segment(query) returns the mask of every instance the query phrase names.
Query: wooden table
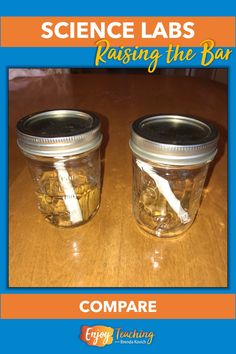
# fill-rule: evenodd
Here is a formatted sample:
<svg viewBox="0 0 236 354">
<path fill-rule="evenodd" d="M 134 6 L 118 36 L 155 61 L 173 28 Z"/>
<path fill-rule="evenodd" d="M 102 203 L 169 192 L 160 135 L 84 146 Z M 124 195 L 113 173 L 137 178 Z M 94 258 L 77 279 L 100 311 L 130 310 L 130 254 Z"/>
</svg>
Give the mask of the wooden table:
<svg viewBox="0 0 236 354">
<path fill-rule="evenodd" d="M 164 77 L 142 73 L 123 72 L 102 72 L 52 76 L 43 78 L 19 78 L 10 83 L 9 110 L 9 277 L 9 287 L 227 287 L 227 156 L 226 139 L 227 117 L 227 89 L 225 85 L 202 79 L 189 77 Z M 140 231 L 132 215 L 131 204 L 132 172 L 130 150 L 128 144 L 131 122 L 140 116 L 153 113 L 176 113 L 189 114 L 207 118 L 217 123 L 221 131 L 221 137 L 218 156 L 212 166 L 198 215 L 192 227 L 182 237 L 171 239 L 159 239 Z M 25 160 L 16 145 L 15 126 L 17 120 L 30 113 L 55 108 L 78 108 L 97 112 L 101 118 L 104 133 L 103 156 L 105 166 L 101 205 L 97 215 L 88 223 L 80 227 L 71 229 L 56 228 L 45 221 L 36 207 L 34 190 Z"/>
</svg>

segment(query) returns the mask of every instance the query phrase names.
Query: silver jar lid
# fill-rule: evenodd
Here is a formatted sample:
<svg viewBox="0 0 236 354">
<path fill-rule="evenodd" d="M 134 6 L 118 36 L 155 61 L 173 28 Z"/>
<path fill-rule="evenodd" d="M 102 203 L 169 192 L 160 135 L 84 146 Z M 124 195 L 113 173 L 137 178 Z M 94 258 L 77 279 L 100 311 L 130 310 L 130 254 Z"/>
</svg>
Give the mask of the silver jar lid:
<svg viewBox="0 0 236 354">
<path fill-rule="evenodd" d="M 135 154 L 144 159 L 159 163 L 174 165 L 190 165 L 210 162 L 214 157 L 217 151 L 217 144 L 219 135 L 216 127 L 212 124 L 204 120 L 188 116 L 172 115 L 154 115 L 152 116 L 144 117 L 136 120 L 132 125 L 130 144 L 131 149 Z"/>
<path fill-rule="evenodd" d="M 21 150 L 25 153 L 41 156 L 55 157 L 66 156 L 83 153 L 99 146 L 102 139 L 102 135 L 100 131 L 100 120 L 94 115 L 85 111 L 58 109 L 60 110 L 55 110 L 39 112 L 25 117 L 18 121 L 16 129 L 17 131 L 17 143 Z"/>
</svg>

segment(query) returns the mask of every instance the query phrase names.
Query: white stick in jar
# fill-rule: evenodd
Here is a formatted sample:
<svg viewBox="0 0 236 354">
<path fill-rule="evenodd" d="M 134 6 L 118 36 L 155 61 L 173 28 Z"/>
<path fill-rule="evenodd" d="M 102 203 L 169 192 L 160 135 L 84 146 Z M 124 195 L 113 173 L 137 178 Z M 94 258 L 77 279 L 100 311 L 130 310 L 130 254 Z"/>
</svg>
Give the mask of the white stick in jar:
<svg viewBox="0 0 236 354">
<path fill-rule="evenodd" d="M 139 168 L 145 172 L 154 180 L 157 187 L 159 191 L 165 198 L 171 207 L 176 213 L 180 219 L 181 223 L 185 224 L 189 222 L 190 218 L 188 212 L 184 210 L 180 202 L 176 197 L 171 189 L 171 188 L 168 181 L 156 173 L 152 166 L 151 166 L 147 163 L 137 159 L 136 162 Z"/>
<path fill-rule="evenodd" d="M 64 195 L 63 199 L 70 216 L 70 220 L 72 224 L 74 224 L 83 221 L 83 218 L 79 202 L 73 186 L 70 179 L 70 176 L 63 162 L 61 161 L 54 163 L 54 164 L 58 174 L 58 178 L 60 183 L 60 185 L 64 193 Z"/>
</svg>

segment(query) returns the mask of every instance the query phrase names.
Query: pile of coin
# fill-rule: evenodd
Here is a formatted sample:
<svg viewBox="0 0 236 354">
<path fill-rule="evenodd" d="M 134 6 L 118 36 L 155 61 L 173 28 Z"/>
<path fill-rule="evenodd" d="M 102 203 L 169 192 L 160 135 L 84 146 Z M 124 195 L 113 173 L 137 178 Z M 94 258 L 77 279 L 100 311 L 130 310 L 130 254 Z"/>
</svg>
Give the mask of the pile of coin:
<svg viewBox="0 0 236 354">
<path fill-rule="evenodd" d="M 69 170 L 70 182 L 73 186 L 74 192 L 74 196 L 66 195 L 63 189 L 56 170 L 44 171 L 38 181 L 38 188 L 36 193 L 38 201 L 38 206 L 41 212 L 45 215 L 47 220 L 59 226 L 71 226 L 70 214 L 66 206 L 65 199 L 77 198 L 82 214 L 83 222 L 87 221 L 95 212 L 99 206 L 100 194 L 98 186 L 90 182 L 84 173 Z"/>
</svg>

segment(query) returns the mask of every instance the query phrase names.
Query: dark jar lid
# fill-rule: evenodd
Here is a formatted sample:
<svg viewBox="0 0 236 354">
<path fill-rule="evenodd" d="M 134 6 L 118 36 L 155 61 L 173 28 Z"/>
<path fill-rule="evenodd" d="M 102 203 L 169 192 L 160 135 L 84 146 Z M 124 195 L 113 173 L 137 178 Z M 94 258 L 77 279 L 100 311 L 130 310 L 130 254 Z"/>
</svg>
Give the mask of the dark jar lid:
<svg viewBox="0 0 236 354">
<path fill-rule="evenodd" d="M 86 152 L 99 146 L 102 139 L 102 135 L 100 131 L 100 121 L 95 115 L 84 111 L 59 109 L 59 110 L 44 111 L 32 114 L 25 117 L 18 121 L 16 128 L 17 134 L 17 141 L 18 145 L 23 152 L 34 155 L 54 157 L 74 155 Z"/>
<path fill-rule="evenodd" d="M 131 149 L 135 154 L 144 159 L 159 163 L 173 165 L 191 165 L 211 162 L 217 151 L 217 144 L 219 136 L 218 129 L 211 123 L 205 120 L 187 116 L 173 115 L 154 115 L 137 119 L 132 125 L 130 144 Z"/>
</svg>

